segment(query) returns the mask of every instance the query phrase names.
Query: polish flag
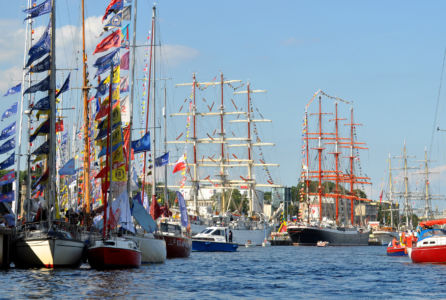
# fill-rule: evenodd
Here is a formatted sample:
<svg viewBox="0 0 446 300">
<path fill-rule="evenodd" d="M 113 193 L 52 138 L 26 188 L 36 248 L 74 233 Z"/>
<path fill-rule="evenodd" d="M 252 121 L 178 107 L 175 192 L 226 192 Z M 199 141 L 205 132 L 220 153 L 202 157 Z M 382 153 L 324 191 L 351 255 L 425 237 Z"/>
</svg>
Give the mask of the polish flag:
<svg viewBox="0 0 446 300">
<path fill-rule="evenodd" d="M 175 165 L 174 168 L 173 173 L 184 170 L 186 167 L 186 156 L 184 153 L 178 160 Z"/>
</svg>

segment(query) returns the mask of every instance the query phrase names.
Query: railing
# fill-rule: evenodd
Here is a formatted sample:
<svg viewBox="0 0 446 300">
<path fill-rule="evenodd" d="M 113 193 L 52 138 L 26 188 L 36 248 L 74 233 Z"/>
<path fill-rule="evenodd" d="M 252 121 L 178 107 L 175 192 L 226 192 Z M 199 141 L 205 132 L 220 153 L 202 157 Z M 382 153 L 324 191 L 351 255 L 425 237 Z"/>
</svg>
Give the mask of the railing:
<svg viewBox="0 0 446 300">
<path fill-rule="evenodd" d="M 26 223 L 16 227 L 16 233 L 17 237 L 34 238 L 43 238 L 49 235 L 51 236 L 64 238 L 69 239 L 71 238 L 76 239 L 80 239 L 82 230 L 82 228 L 76 225 L 71 224 L 63 221 L 53 221 L 51 224 L 51 229 L 48 221 L 43 221 L 39 222 Z"/>
</svg>

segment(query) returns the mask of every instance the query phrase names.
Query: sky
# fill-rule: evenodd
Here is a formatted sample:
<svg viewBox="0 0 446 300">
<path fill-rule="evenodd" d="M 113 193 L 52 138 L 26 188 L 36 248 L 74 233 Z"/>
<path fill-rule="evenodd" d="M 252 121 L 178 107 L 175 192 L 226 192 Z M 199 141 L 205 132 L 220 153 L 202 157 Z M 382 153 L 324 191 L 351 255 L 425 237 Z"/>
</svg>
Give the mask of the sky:
<svg viewBox="0 0 446 300">
<path fill-rule="evenodd" d="M 233 1 L 200 1 L 162 0 L 157 2 L 159 26 L 156 32 L 163 46 L 161 72 L 169 79 L 167 85 L 170 107 L 179 107 L 190 90 L 175 87 L 175 83 L 190 82 L 194 72 L 200 81 L 209 81 L 223 72 L 225 79 L 239 79 L 250 83 L 253 88 L 267 90 L 266 94 L 256 95 L 254 101 L 264 117 L 273 121 L 271 125 L 261 125 L 267 141 L 275 143 L 276 147 L 264 151 L 268 161 L 281 164 L 273 173 L 276 182 L 289 186 L 297 184 L 301 168 L 301 125 L 306 103 L 319 88 L 331 95 L 353 101 L 356 121 L 362 125 L 358 130 L 358 139 L 367 143 L 368 150 L 361 152 L 362 170 L 370 177 L 373 185 L 365 191 L 374 199 L 378 198 L 388 176 L 387 161 L 389 153 L 393 156 L 401 155 L 404 141 L 409 155 L 414 155 L 410 162 L 411 166 L 420 166 L 426 146 L 430 152 L 431 168 L 440 171 L 431 175 L 431 186 L 433 194 L 446 194 L 446 189 L 441 187 L 445 179 L 446 154 L 445 149 L 446 132 L 434 130 L 438 127 L 446 129 L 446 105 L 445 78 L 441 80 L 446 43 L 446 28 L 444 20 L 445 1 L 324 1 L 320 0 L 294 1 Z M 26 0 L 8 1 L 3 0 L 0 21 L 2 32 L 0 39 L 0 89 L 2 93 L 20 80 L 23 61 L 25 24 L 23 11 Z M 60 32 L 57 44 L 64 48 L 58 64 L 70 69 L 79 61 L 79 48 L 80 0 L 57 0 L 57 27 Z M 87 44 L 89 51 L 100 41 L 100 19 L 109 0 L 85 0 L 88 31 Z M 138 0 L 137 44 L 144 46 L 150 27 L 152 1 Z M 43 16 L 36 19 L 37 32 L 46 26 L 48 17 Z M 143 68 L 144 54 L 141 46 L 137 62 L 140 72 Z M 18 99 L 11 96 L 1 99 L 7 106 Z M 412 190 L 420 190 L 419 181 L 414 174 Z M 394 170 L 394 177 L 401 182 L 401 170 Z M 395 168 L 402 166 L 396 158 L 392 163 Z M 433 206 L 443 208 L 443 204 L 438 200 Z"/>
</svg>

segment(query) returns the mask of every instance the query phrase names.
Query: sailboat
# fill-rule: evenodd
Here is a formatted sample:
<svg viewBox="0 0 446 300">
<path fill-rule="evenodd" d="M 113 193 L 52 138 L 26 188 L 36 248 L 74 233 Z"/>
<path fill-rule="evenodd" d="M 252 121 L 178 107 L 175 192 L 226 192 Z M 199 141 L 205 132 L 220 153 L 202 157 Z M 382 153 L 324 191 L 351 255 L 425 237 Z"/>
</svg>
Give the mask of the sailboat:
<svg viewBox="0 0 446 300">
<path fill-rule="evenodd" d="M 355 217 L 355 205 L 360 207 L 359 202 L 369 201 L 361 191 L 357 189 L 358 185 L 370 184 L 368 176 L 356 175 L 361 169 L 358 164 L 359 160 L 358 150 L 366 149 L 361 142 L 356 141 L 356 128 L 359 124 L 354 123 L 353 112 L 353 107 L 350 108 L 350 123 L 345 125 L 349 128 L 348 133 L 349 137 L 342 137 L 340 127 L 340 121 L 344 120 L 338 114 L 338 101 L 349 106 L 350 102 L 340 98 L 331 96 L 319 90 L 313 96 L 306 106 L 302 134 L 303 141 L 302 148 L 302 166 L 300 190 L 303 201 L 301 209 L 306 214 L 301 217 L 301 222 L 288 225 L 287 230 L 290 237 L 294 244 L 315 246 L 319 241 L 328 243 L 332 246 L 343 246 L 368 245 L 369 231 L 356 225 L 360 222 Z M 310 114 L 308 110 L 317 96 L 319 101 L 314 114 L 317 118 L 317 123 L 310 123 Z M 333 115 L 334 131 L 327 131 L 322 118 L 327 115 Z M 322 110 L 328 106 L 322 103 L 323 95 L 324 99 L 335 100 L 334 112 L 330 113 Z M 347 153 L 342 152 L 343 147 L 347 149 Z M 343 160 L 344 154 L 347 159 L 345 164 Z M 343 167 L 347 171 L 342 171 Z"/>
<path fill-rule="evenodd" d="M 262 142 L 259 136 L 256 123 L 272 121 L 264 119 L 259 111 L 260 118 L 254 120 L 254 112 L 258 112 L 253 103 L 252 94 L 266 92 L 252 89 L 249 82 L 245 83 L 240 80 L 233 80 L 225 79 L 222 72 L 218 81 L 217 76 L 211 81 L 205 82 L 198 81 L 194 73 L 192 83 L 180 83 L 175 86 L 187 86 L 192 88 L 191 94 L 181 107 L 189 107 L 188 111 L 170 114 L 173 116 L 187 116 L 186 132 L 180 132 L 176 139 L 167 143 L 185 145 L 184 153 L 175 164 L 174 171 L 181 165 L 182 177 L 179 185 L 169 185 L 169 187 L 178 189 L 187 196 L 187 204 L 194 220 L 190 226 L 193 233 L 201 232 L 210 226 L 227 226 L 232 230 L 234 242 L 244 246 L 249 239 L 254 245 L 261 245 L 264 240 L 264 228 L 270 235 L 270 229 L 267 220 L 263 214 L 263 200 L 261 194 L 256 188 L 276 188 L 281 186 L 274 183 L 268 168 L 279 165 L 266 163 L 262 151 L 262 146 L 273 146 L 273 143 Z M 246 104 L 239 107 L 232 98 L 229 102 L 225 89 L 232 89 L 234 95 L 241 94 L 246 97 Z M 214 89 L 220 99 L 219 104 L 207 102 L 204 91 L 208 89 Z M 213 130 L 201 125 L 199 116 L 205 118 L 217 118 L 217 127 Z M 265 171 L 268 183 L 261 183 L 255 179 L 255 167 L 261 167 Z M 192 145 L 191 160 L 187 159 L 187 145 Z M 233 124 L 241 133 L 236 134 L 228 128 Z M 208 108 L 202 106 L 197 103 L 201 96 Z M 235 204 L 235 194 L 239 194 L 240 202 Z M 232 105 L 236 111 L 228 111 L 227 107 Z M 260 151 L 253 151 L 256 147 Z M 243 86 L 246 90 L 240 91 Z M 187 180 L 190 184 L 186 185 Z"/>
<path fill-rule="evenodd" d="M 127 191 L 119 183 L 127 180 L 123 159 L 122 139 L 121 118 L 121 111 L 119 100 L 120 65 L 118 65 L 120 58 L 119 48 L 121 47 L 121 30 L 117 29 L 96 46 L 95 53 L 106 51 L 111 48 L 118 48 L 97 59 L 95 65 L 110 70 L 109 79 L 109 94 L 108 101 L 104 101 L 101 105 L 100 111 L 96 114 L 96 119 L 99 123 L 99 129 L 104 130 L 106 125 L 106 134 L 99 132 L 95 140 L 106 147 L 106 159 L 104 167 L 101 171 L 103 175 L 95 177 L 102 178 L 103 208 L 102 239 L 94 241 L 88 250 L 88 261 L 92 268 L 99 269 L 128 268 L 140 267 L 141 263 L 141 253 L 138 243 L 133 240 L 123 236 L 123 232 L 135 232 L 130 214 L 129 200 Z M 109 13 L 110 5 L 108 5 L 104 19 Z M 109 40 L 116 40 L 110 48 Z M 113 229 L 120 225 L 119 231 Z M 118 191 L 119 196 L 115 196 Z"/>
<path fill-rule="evenodd" d="M 29 9 L 25 10 L 28 14 L 29 20 L 47 13 L 51 13 L 50 24 L 39 41 L 29 51 L 30 58 L 25 66 L 26 69 L 30 63 L 48 54 L 38 65 L 45 65 L 44 61 L 48 60 L 49 64 L 41 69 L 49 71 L 49 76 L 45 79 L 25 90 L 23 94 L 28 94 L 40 91 L 48 91 L 48 97 L 37 102 L 46 102 L 49 109 L 49 117 L 38 129 L 48 127 L 46 133 L 50 134 L 42 146 L 48 150 L 43 152 L 48 156 L 47 165 L 47 170 L 41 178 L 46 177 L 48 183 L 45 190 L 46 204 L 41 211 L 45 212 L 41 221 L 37 223 L 26 223 L 22 226 L 17 227 L 16 232 L 15 248 L 13 260 L 17 267 L 43 267 L 47 268 L 64 267 L 76 267 L 80 265 L 85 245 L 76 235 L 76 229 L 56 218 L 57 211 L 56 192 L 55 188 L 56 176 L 56 97 L 68 89 L 67 80 L 56 95 L 56 65 L 55 44 L 56 38 L 55 17 L 55 0 L 46 0 L 35 7 L 31 7 L 31 1 L 27 1 Z M 51 36 L 49 32 L 51 28 Z"/>
</svg>

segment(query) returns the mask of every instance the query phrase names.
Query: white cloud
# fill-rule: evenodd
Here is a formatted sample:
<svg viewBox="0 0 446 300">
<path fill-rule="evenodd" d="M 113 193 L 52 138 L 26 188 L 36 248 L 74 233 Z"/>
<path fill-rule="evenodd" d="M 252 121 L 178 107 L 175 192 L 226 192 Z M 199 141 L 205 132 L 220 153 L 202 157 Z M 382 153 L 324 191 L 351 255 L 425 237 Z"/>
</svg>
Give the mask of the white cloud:
<svg viewBox="0 0 446 300">
<path fill-rule="evenodd" d="M 22 69 L 19 67 L 15 66 L 5 70 L 0 70 L 0 78 L 3 78 L 0 82 L 0 91 L 2 94 L 7 91 L 6 90 L 15 85 L 21 82 L 22 78 Z"/>
</svg>

